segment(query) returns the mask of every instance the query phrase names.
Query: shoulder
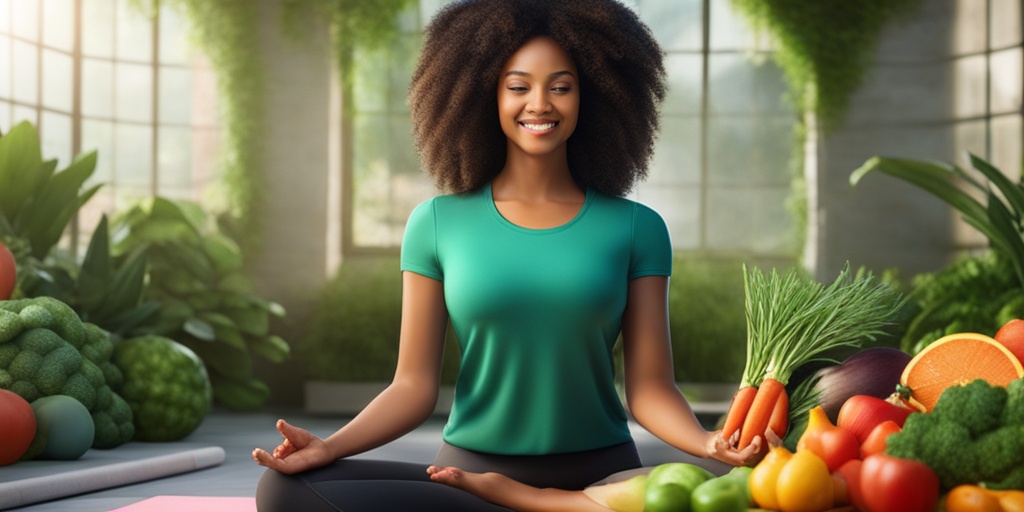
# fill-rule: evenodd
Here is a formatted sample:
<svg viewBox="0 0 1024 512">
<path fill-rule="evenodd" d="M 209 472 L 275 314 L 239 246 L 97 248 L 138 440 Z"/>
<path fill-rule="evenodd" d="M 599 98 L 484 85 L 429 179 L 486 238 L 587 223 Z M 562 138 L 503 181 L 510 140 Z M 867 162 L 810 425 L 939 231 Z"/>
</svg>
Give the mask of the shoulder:
<svg viewBox="0 0 1024 512">
<path fill-rule="evenodd" d="M 619 215 L 629 215 L 635 224 L 639 223 L 644 224 L 651 224 L 649 223 L 664 225 L 664 221 L 661 215 L 651 207 L 638 201 L 624 197 L 606 195 L 599 192 L 593 191 L 594 199 L 594 206 L 601 209 L 614 212 Z"/>
</svg>

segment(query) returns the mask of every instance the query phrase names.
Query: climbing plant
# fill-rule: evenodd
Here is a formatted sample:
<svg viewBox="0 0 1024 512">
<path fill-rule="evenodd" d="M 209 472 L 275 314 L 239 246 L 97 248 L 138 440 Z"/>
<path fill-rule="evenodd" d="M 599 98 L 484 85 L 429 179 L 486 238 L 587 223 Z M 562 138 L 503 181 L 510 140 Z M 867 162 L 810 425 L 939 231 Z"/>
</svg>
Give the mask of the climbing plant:
<svg viewBox="0 0 1024 512">
<path fill-rule="evenodd" d="M 861 84 L 864 75 L 871 64 L 878 38 L 884 26 L 897 16 L 911 12 L 922 0 L 730 0 L 736 10 L 747 19 L 756 30 L 764 31 L 777 43 L 773 57 L 784 73 L 792 95 L 791 99 L 799 112 L 814 112 L 823 130 L 833 129 L 841 120 L 845 112 L 851 95 Z"/>
<path fill-rule="evenodd" d="M 821 133 L 827 134 L 840 124 L 847 110 L 850 97 L 860 85 L 872 62 L 879 36 L 883 28 L 895 18 L 911 13 L 922 0 L 731 0 L 733 7 L 757 30 L 765 33 L 776 43 L 772 57 L 783 73 L 789 89 L 789 99 L 799 114 L 794 130 L 794 149 L 791 161 L 791 193 L 787 206 L 795 219 L 801 246 L 808 217 L 807 184 L 803 173 L 804 159 L 804 144 L 811 128 L 805 122 L 808 114 L 812 114 Z"/>
</svg>

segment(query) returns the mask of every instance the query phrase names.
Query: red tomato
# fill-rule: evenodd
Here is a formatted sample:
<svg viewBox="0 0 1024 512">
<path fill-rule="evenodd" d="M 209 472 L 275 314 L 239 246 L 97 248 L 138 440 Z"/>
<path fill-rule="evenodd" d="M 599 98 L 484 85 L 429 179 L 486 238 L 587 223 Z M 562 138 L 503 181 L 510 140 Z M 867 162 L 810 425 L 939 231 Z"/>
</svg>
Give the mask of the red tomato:
<svg viewBox="0 0 1024 512">
<path fill-rule="evenodd" d="M 10 298 L 15 287 L 16 281 L 16 266 L 14 256 L 7 247 L 0 241 L 0 300 L 6 300 Z"/>
<path fill-rule="evenodd" d="M 854 434 L 846 429 L 831 424 L 823 408 L 819 405 L 813 408 L 808 414 L 808 422 L 804 432 L 798 440 L 797 445 L 797 451 L 808 450 L 819 456 L 826 464 L 829 471 L 833 472 L 846 462 L 859 457 L 860 453 L 860 446 Z"/>
<path fill-rule="evenodd" d="M 860 449 L 862 459 L 876 453 L 881 453 L 885 451 L 887 444 L 887 439 L 890 434 L 896 433 L 901 431 L 901 427 L 895 422 L 891 420 L 886 420 L 876 426 L 862 443 Z"/>
<path fill-rule="evenodd" d="M 835 473 L 846 482 L 846 488 L 847 500 L 857 511 L 867 511 L 862 492 L 860 478 L 862 467 L 862 461 L 859 459 L 853 459 L 843 464 Z"/>
<path fill-rule="evenodd" d="M 862 461 L 860 480 L 860 490 L 866 509 L 872 512 L 934 512 L 940 493 L 939 479 L 933 470 L 921 462 L 893 457 L 880 452 L 869 456 Z"/>
<path fill-rule="evenodd" d="M 860 443 L 864 442 L 874 427 L 886 420 L 893 421 L 902 428 L 906 418 L 913 410 L 873 396 L 865 395 L 854 395 L 845 401 L 841 407 L 837 419 L 836 424 L 854 433 Z"/>
<path fill-rule="evenodd" d="M 19 395 L 5 389 L 0 389 L 0 466 L 10 465 L 18 461 L 28 450 L 37 432 L 37 425 L 34 412 L 30 404 Z"/>
</svg>

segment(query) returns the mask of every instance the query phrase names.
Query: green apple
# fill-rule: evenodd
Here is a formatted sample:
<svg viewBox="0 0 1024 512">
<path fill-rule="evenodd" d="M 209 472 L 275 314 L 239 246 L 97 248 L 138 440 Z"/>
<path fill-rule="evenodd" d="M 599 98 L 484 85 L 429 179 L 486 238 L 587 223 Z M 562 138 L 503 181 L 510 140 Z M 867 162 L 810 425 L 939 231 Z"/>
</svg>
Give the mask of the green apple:
<svg viewBox="0 0 1024 512">
<path fill-rule="evenodd" d="M 749 506 L 746 492 L 735 479 L 727 476 L 712 478 L 696 487 L 691 495 L 690 512 L 746 512 Z"/>
</svg>

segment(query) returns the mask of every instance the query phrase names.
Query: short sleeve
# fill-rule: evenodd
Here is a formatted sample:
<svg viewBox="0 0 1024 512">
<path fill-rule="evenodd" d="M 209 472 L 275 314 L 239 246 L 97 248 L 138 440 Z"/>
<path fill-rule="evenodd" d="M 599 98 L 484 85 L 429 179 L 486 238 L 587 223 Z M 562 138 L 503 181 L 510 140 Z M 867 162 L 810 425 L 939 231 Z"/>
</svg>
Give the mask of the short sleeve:
<svg viewBox="0 0 1024 512">
<path fill-rule="evenodd" d="M 402 271 L 410 271 L 437 280 L 443 280 L 443 273 L 437 255 L 437 226 L 435 208 L 435 198 L 422 203 L 416 207 L 410 215 L 405 228 L 401 249 L 401 262 L 400 267 Z"/>
<path fill-rule="evenodd" d="M 633 244 L 630 262 L 629 279 L 655 275 L 664 276 L 670 276 L 672 272 L 673 252 L 668 228 L 663 219 L 656 211 L 638 202 L 634 210 L 633 227 Z"/>
</svg>

